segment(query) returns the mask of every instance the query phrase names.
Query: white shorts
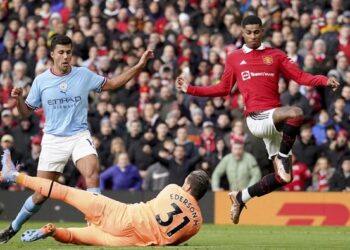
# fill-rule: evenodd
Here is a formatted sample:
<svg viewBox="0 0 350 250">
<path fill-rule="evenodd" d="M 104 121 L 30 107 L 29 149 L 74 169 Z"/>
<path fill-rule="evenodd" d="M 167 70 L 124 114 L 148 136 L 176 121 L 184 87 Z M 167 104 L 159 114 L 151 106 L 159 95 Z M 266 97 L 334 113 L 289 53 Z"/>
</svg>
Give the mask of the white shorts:
<svg viewBox="0 0 350 250">
<path fill-rule="evenodd" d="M 260 112 L 251 113 L 246 119 L 247 125 L 251 133 L 255 136 L 263 139 L 270 159 L 274 156 L 277 155 L 280 149 L 280 145 L 282 140 L 282 133 L 277 130 L 274 124 L 273 119 L 273 113 L 276 108 Z"/>
<path fill-rule="evenodd" d="M 92 140 L 90 132 L 87 130 L 78 133 L 74 135 L 62 137 L 48 134 L 44 134 L 41 145 L 42 149 L 40 154 L 38 166 L 38 170 L 52 172 L 58 172 L 63 173 L 64 168 L 70 157 L 71 157 L 75 165 L 76 161 L 88 155 L 92 154 L 97 155 L 95 147 Z"/>
</svg>

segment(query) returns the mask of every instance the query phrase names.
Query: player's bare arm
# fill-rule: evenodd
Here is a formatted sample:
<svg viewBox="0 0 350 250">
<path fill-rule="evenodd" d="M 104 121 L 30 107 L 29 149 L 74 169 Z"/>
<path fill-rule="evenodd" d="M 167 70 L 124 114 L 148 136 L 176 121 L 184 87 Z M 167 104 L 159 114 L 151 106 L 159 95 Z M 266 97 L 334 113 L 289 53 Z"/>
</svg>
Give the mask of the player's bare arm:
<svg viewBox="0 0 350 250">
<path fill-rule="evenodd" d="M 23 90 L 22 88 L 14 87 L 11 92 L 11 97 L 15 98 L 16 100 L 16 105 L 19 112 L 22 117 L 25 118 L 29 116 L 31 114 L 32 110 L 28 108 L 28 107 L 25 103 L 23 97 Z"/>
<path fill-rule="evenodd" d="M 175 82 L 177 90 L 179 91 L 183 91 L 181 92 L 187 93 L 189 83 L 188 85 L 188 83 L 184 78 L 183 76 L 178 76 L 180 77 L 177 77 Z"/>
<path fill-rule="evenodd" d="M 138 63 L 134 66 L 122 74 L 111 79 L 107 79 L 106 83 L 103 87 L 103 90 L 114 90 L 119 88 L 123 86 L 130 80 L 134 77 L 144 68 L 148 61 L 154 57 L 153 51 L 151 50 L 146 50 L 141 57 Z"/>
<path fill-rule="evenodd" d="M 333 91 L 336 91 L 340 85 L 340 83 L 333 77 L 329 77 L 331 78 L 328 78 L 327 82 L 327 86 L 331 87 Z"/>
</svg>

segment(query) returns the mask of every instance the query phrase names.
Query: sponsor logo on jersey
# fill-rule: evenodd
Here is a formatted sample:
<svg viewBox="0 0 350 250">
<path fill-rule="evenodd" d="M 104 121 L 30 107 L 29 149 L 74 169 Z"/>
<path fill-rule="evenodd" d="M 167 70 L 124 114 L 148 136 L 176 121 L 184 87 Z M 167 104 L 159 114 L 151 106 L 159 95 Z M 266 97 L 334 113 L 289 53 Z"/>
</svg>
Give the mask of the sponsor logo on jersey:
<svg viewBox="0 0 350 250">
<path fill-rule="evenodd" d="M 74 97 L 68 97 L 56 99 L 51 99 L 47 101 L 47 104 L 53 108 L 54 109 L 66 109 L 74 107 L 82 100 L 81 96 L 78 96 Z"/>
<path fill-rule="evenodd" d="M 263 59 L 263 63 L 267 65 L 271 65 L 273 63 L 273 59 L 272 56 L 263 56 L 262 59 Z"/>
<path fill-rule="evenodd" d="M 241 75 L 243 81 L 251 79 L 253 77 L 274 77 L 275 75 L 275 73 L 271 72 L 253 72 L 247 71 L 243 71 L 242 70 Z"/>
<path fill-rule="evenodd" d="M 75 97 L 69 97 L 56 99 L 52 99 L 48 100 L 48 105 L 65 104 L 77 103 L 78 102 L 82 100 L 81 96 L 77 96 Z"/>
<path fill-rule="evenodd" d="M 251 79 L 250 74 L 250 72 L 248 71 L 243 71 L 242 73 L 241 71 L 242 80 L 245 80 L 243 81 Z"/>
<path fill-rule="evenodd" d="M 248 63 L 244 60 L 243 59 L 240 63 L 240 65 L 244 65 Z"/>
<path fill-rule="evenodd" d="M 67 83 L 65 82 L 63 82 L 59 84 L 60 91 L 63 93 L 66 93 L 67 89 Z"/>
</svg>

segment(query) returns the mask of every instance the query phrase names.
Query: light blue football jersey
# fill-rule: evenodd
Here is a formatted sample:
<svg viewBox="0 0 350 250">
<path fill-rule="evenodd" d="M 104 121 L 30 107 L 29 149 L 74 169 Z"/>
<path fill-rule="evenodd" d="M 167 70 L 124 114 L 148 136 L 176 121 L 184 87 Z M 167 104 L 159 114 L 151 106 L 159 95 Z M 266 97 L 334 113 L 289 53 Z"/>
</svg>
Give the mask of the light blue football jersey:
<svg viewBox="0 0 350 250">
<path fill-rule="evenodd" d="M 84 67 L 76 67 L 72 66 L 71 72 L 66 75 L 60 76 L 56 75 L 49 69 L 35 78 L 32 85 L 31 89 L 25 102 L 30 108 L 35 109 L 43 107 L 45 118 L 44 133 L 60 136 L 69 136 L 88 129 L 87 117 L 88 109 L 88 98 L 89 92 L 93 90 L 99 92 L 101 91 L 103 86 L 106 82 L 106 78 L 96 74 Z"/>
</svg>

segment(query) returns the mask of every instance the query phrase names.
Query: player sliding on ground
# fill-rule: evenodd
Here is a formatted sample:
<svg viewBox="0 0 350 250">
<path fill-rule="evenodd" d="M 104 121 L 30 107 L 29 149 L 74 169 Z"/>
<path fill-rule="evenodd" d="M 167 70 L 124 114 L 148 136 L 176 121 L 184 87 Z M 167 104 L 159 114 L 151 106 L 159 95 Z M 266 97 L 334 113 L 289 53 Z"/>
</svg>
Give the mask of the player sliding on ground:
<svg viewBox="0 0 350 250">
<path fill-rule="evenodd" d="M 174 184 L 168 185 L 159 193 L 157 197 L 147 203 L 125 204 L 106 197 L 102 195 L 81 190 L 62 185 L 56 182 L 38 177 L 31 177 L 18 172 L 11 160 L 10 151 L 5 149 L 2 160 L 2 169 L 0 181 L 15 183 L 38 192 L 43 196 L 63 201 L 80 210 L 93 225 L 82 228 L 56 228 L 54 224 L 48 224 L 40 229 L 34 230 L 27 230 L 22 236 L 22 241 L 27 242 L 35 241 L 50 236 L 59 242 L 83 245 L 108 246 L 136 246 L 159 245 L 177 245 L 189 239 L 199 231 L 202 223 L 202 216 L 197 201 L 202 198 L 208 189 L 209 177 L 205 172 L 200 170 L 191 172 L 186 178 L 182 187 Z"/>
<path fill-rule="evenodd" d="M 228 55 L 223 75 L 219 84 L 205 87 L 192 86 L 181 76 L 176 79 L 176 89 L 195 96 L 207 96 L 212 97 L 229 95 L 234 85 L 237 84 L 238 88 L 244 99 L 247 125 L 252 134 L 263 139 L 270 159 L 274 160 L 275 173 L 268 174 L 255 184 L 239 192 L 234 191 L 229 194 L 232 201 L 231 216 L 233 223 L 237 224 L 243 207 L 252 197 L 265 195 L 283 186 L 292 181 L 292 168 L 290 152 L 303 120 L 303 112 L 301 108 L 293 106 L 287 107 L 281 107 L 278 85 L 280 75 L 304 85 L 315 86 L 328 86 L 335 89 L 340 85 L 334 78 L 328 78 L 321 75 L 314 76 L 301 71 L 281 50 L 265 47 L 262 43 L 263 31 L 262 22 L 259 17 L 252 15 L 244 18 L 242 22 L 243 34 L 245 45 L 240 49 Z"/>
</svg>

